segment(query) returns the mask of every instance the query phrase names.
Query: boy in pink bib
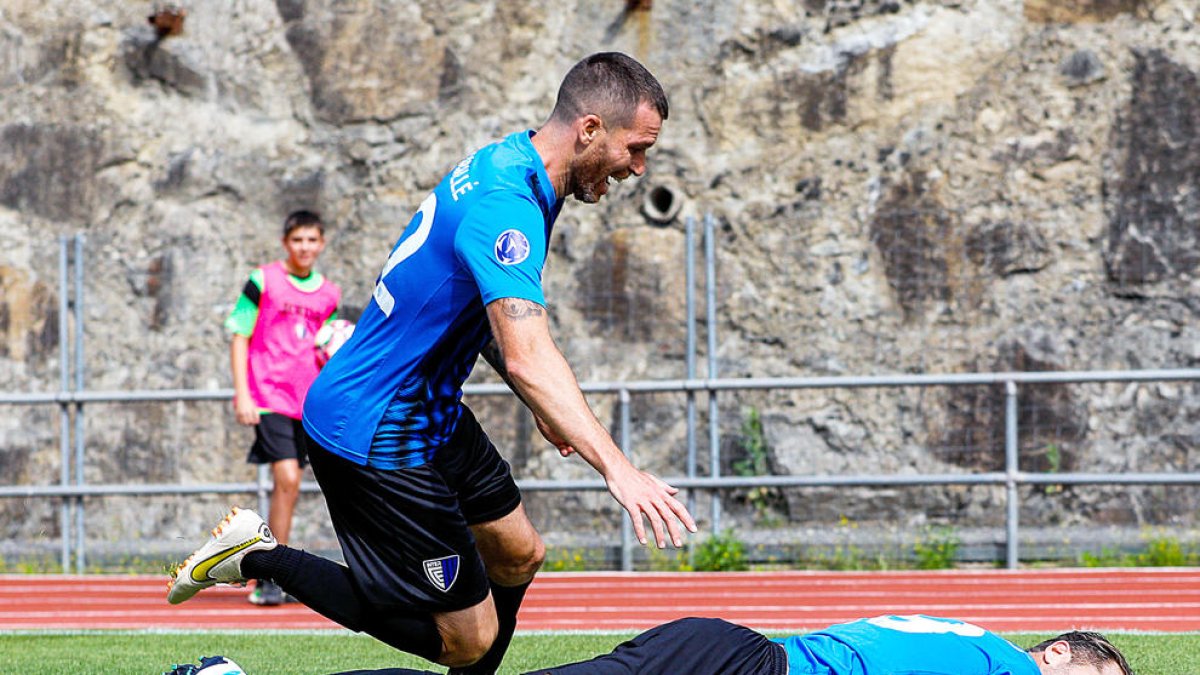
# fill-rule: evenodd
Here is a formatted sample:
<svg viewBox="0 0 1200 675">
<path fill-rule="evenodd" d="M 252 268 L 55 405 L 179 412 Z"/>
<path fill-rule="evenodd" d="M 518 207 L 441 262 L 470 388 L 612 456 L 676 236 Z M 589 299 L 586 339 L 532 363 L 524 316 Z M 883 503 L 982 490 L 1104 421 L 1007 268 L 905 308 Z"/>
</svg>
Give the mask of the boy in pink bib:
<svg viewBox="0 0 1200 675">
<path fill-rule="evenodd" d="M 324 246 L 324 228 L 319 216 L 311 211 L 296 211 L 285 219 L 282 242 L 288 257 L 254 269 L 225 325 L 232 333 L 231 364 L 234 386 L 234 405 L 237 422 L 255 427 L 255 441 L 248 454 L 248 462 L 272 465 L 273 487 L 268 518 L 270 529 L 282 544 L 288 540 L 303 469 L 307 462 L 300 422 L 305 394 L 319 371 L 313 338 L 323 324 L 336 318 L 341 290 L 313 268 Z M 259 580 L 249 599 L 254 604 L 272 605 L 284 602 L 284 592 L 270 580 Z"/>
</svg>

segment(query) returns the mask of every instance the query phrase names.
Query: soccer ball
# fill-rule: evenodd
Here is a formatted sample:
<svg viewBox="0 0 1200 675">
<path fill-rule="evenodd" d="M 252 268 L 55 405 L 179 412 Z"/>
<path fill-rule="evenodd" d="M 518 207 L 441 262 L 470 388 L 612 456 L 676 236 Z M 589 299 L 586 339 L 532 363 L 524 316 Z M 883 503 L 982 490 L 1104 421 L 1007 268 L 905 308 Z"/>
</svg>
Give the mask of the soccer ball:
<svg viewBox="0 0 1200 675">
<path fill-rule="evenodd" d="M 231 660 L 223 656 L 212 656 L 210 657 L 201 657 L 199 665 L 193 664 L 187 664 L 177 665 L 162 675 L 246 675 L 245 671 Z"/>
<path fill-rule="evenodd" d="M 219 656 L 201 657 L 199 667 L 194 675 L 246 675 L 245 671 L 239 666 L 227 657 Z"/>
<path fill-rule="evenodd" d="M 354 330 L 355 324 L 347 320 L 337 319 L 322 326 L 318 331 L 315 337 L 316 358 L 319 366 L 323 366 L 350 337 Z"/>
</svg>

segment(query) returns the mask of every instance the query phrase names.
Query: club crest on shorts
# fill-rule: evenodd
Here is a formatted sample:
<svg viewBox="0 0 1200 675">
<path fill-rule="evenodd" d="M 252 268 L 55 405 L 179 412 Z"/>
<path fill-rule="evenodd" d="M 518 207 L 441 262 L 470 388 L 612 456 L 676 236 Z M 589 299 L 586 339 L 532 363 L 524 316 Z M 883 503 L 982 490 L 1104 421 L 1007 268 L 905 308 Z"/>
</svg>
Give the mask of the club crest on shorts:
<svg viewBox="0 0 1200 675">
<path fill-rule="evenodd" d="M 445 557 L 423 561 L 423 569 L 428 580 L 441 591 L 446 592 L 452 587 L 457 578 L 460 558 L 457 554 Z"/>
<path fill-rule="evenodd" d="M 515 229 L 508 229 L 501 233 L 496 240 L 494 248 L 496 259 L 501 263 L 507 265 L 514 265 L 526 260 L 530 252 L 530 243 L 523 233 Z"/>
</svg>

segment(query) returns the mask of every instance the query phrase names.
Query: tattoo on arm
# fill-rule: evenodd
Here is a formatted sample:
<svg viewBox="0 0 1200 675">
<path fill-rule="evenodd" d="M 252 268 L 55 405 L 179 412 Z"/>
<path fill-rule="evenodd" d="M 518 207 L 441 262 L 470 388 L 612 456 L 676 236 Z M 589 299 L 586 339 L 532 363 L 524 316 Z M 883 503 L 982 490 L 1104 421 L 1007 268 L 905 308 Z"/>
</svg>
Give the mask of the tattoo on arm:
<svg viewBox="0 0 1200 675">
<path fill-rule="evenodd" d="M 514 385 L 509 376 L 506 365 L 504 361 L 502 353 L 497 342 L 493 339 L 481 350 L 480 354 L 493 368 L 509 386 L 517 397 L 528 407 L 528 403 Z"/>
<path fill-rule="evenodd" d="M 488 363 L 503 377 L 507 377 L 507 371 L 501 351 L 496 341 L 493 339 L 481 350 L 481 354 Z"/>
<path fill-rule="evenodd" d="M 500 300 L 501 304 L 501 309 L 505 317 L 514 320 L 519 320 L 531 317 L 537 317 L 541 316 L 546 312 L 542 305 L 528 300 L 512 298 Z"/>
</svg>

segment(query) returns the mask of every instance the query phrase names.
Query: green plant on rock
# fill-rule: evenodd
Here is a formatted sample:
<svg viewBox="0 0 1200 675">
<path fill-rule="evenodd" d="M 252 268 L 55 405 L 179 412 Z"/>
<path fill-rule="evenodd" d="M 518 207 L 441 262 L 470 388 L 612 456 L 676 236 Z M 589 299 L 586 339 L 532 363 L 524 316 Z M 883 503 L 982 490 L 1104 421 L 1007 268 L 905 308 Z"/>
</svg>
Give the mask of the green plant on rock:
<svg viewBox="0 0 1200 675">
<path fill-rule="evenodd" d="M 772 473 L 770 465 L 770 447 L 767 442 L 761 416 L 757 408 L 752 407 L 747 410 L 743 419 L 738 443 L 742 453 L 741 458 L 732 462 L 732 469 L 738 477 L 764 476 Z M 761 486 L 750 488 L 744 492 L 744 498 L 753 508 L 756 522 L 770 526 L 776 525 L 780 517 L 776 514 L 784 505 L 783 496 L 777 488 Z"/>
<path fill-rule="evenodd" d="M 695 571 L 744 571 L 750 569 L 746 557 L 745 545 L 733 535 L 729 528 L 719 533 L 713 534 L 695 547 L 693 558 L 692 567 Z"/>
<path fill-rule="evenodd" d="M 1080 563 L 1086 567 L 1163 567 L 1200 565 L 1200 552 L 1195 545 L 1189 546 L 1170 536 L 1148 534 L 1143 536 L 1146 545 L 1138 552 L 1127 552 L 1111 547 L 1103 547 L 1099 553 L 1082 552 L 1079 557 Z"/>
<path fill-rule="evenodd" d="M 819 554 L 814 561 L 819 568 L 836 571 L 861 571 L 871 569 L 871 564 L 862 548 L 849 543 L 840 543 L 833 546 L 828 554 Z"/>
<path fill-rule="evenodd" d="M 663 572 L 687 572 L 694 571 L 693 566 L 689 563 L 686 549 L 660 549 L 652 546 L 647 548 L 647 563 L 650 571 Z"/>
<path fill-rule="evenodd" d="M 915 565 L 917 569 L 928 570 L 953 568 L 961 542 L 952 528 L 948 527 L 926 528 L 925 534 L 914 543 L 913 550 L 915 558 Z"/>
<path fill-rule="evenodd" d="M 1056 474 L 1061 472 L 1063 459 L 1061 450 L 1057 444 L 1051 443 L 1046 446 L 1044 450 L 1044 455 L 1047 465 L 1046 473 Z M 1042 487 L 1044 494 L 1048 495 L 1057 493 L 1063 490 L 1063 484 L 1047 484 Z"/>
<path fill-rule="evenodd" d="M 555 547 L 547 550 L 542 569 L 546 571 L 554 571 L 558 572 L 569 571 L 583 571 L 595 568 L 594 562 L 586 549 L 559 548 Z"/>
<path fill-rule="evenodd" d="M 1200 555 L 1195 551 L 1188 551 L 1179 540 L 1171 537 L 1160 536 L 1148 539 L 1146 548 L 1140 553 L 1133 557 L 1137 566 L 1156 567 L 1185 566 L 1194 565 L 1200 562 Z"/>
<path fill-rule="evenodd" d="M 61 561 L 51 554 L 32 554 L 20 556 L 14 559 L 8 559 L 0 558 L 0 573 L 15 574 L 54 574 L 63 572 L 63 567 Z"/>
<path fill-rule="evenodd" d="M 855 543 L 857 539 L 855 533 L 859 527 L 858 523 L 841 514 L 836 527 L 837 539 L 831 546 L 822 548 L 810 547 L 810 551 L 814 551 L 809 561 L 812 568 L 839 571 L 860 571 L 886 569 L 889 564 L 882 553 L 873 555 Z"/>
<path fill-rule="evenodd" d="M 1122 552 L 1118 549 L 1111 547 L 1102 547 L 1099 553 L 1094 553 L 1087 551 L 1080 553 L 1079 558 L 1081 566 L 1086 567 L 1119 567 L 1132 566 L 1134 563 L 1134 557 L 1128 554 Z"/>
</svg>

